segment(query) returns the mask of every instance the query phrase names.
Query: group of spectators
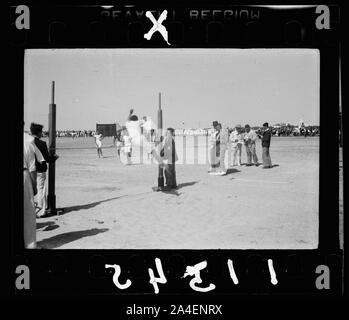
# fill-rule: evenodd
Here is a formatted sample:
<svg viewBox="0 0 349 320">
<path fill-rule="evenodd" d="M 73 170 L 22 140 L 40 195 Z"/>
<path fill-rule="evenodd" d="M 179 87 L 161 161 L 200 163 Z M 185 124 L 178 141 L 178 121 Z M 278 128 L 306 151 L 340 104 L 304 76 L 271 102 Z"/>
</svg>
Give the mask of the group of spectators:
<svg viewBox="0 0 349 320">
<path fill-rule="evenodd" d="M 270 130 L 272 136 L 319 136 L 320 130 L 318 126 L 312 126 L 302 127 L 290 126 L 280 127 L 282 126 L 272 127 L 271 125 Z M 179 136 L 184 136 L 182 135 L 188 136 L 203 135 L 210 136 L 214 130 L 211 128 L 206 128 L 202 129 L 175 129 L 175 134 Z M 264 127 L 251 127 L 256 133 L 261 133 Z M 233 132 L 234 128 L 228 128 L 229 132 Z"/>
<path fill-rule="evenodd" d="M 247 158 L 246 166 L 250 166 L 252 165 L 259 166 L 258 158 L 256 152 L 256 144 L 258 139 L 261 139 L 262 145 L 262 149 L 263 169 L 268 169 L 273 167 L 269 151 L 271 138 L 271 129 L 266 121 L 263 126 L 259 133 L 254 130 L 247 123 L 244 127 L 239 124 L 235 126 L 232 131 L 227 128 L 223 128 L 221 124 L 214 120 L 210 142 L 210 167 L 208 171 L 210 174 L 217 175 L 225 175 L 227 171 L 225 163 L 226 153 L 229 149 L 229 143 L 233 152 L 233 163 L 229 166 L 241 166 L 241 155 L 243 146 L 245 146 Z"/>
</svg>

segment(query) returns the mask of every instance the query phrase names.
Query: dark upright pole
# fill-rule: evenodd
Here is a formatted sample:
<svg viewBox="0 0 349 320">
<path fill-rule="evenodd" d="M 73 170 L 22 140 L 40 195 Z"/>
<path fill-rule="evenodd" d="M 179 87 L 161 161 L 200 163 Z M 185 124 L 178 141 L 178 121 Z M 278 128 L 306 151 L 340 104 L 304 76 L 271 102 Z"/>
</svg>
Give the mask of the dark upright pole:
<svg viewBox="0 0 349 320">
<path fill-rule="evenodd" d="M 158 119 L 158 131 L 160 135 L 160 143 L 161 143 L 163 139 L 162 134 L 163 125 L 162 118 L 161 99 L 161 93 L 159 93 L 159 100 Z M 164 186 L 164 180 L 163 169 L 159 163 L 158 174 L 158 188 L 163 188 Z"/>
<path fill-rule="evenodd" d="M 54 103 L 55 83 L 53 80 L 52 82 L 51 102 L 49 106 L 49 154 L 51 158 L 56 154 L 56 104 Z M 48 207 L 47 212 L 50 216 L 57 213 L 56 205 L 55 186 L 55 161 L 51 161 L 48 166 L 48 199 L 47 197 Z"/>
</svg>

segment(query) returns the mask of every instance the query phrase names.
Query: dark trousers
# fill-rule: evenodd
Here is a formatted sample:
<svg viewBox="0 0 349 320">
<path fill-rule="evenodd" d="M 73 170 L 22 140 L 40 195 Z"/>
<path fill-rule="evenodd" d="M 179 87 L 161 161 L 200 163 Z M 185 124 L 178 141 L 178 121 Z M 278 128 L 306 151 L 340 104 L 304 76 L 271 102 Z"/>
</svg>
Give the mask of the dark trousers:
<svg viewBox="0 0 349 320">
<path fill-rule="evenodd" d="M 175 164 L 165 164 L 164 169 L 164 173 L 166 181 L 166 186 L 173 188 L 177 187 L 176 177 Z"/>
<path fill-rule="evenodd" d="M 262 147 L 262 155 L 263 163 L 263 167 L 272 167 L 271 157 L 270 156 L 269 147 Z"/>
</svg>

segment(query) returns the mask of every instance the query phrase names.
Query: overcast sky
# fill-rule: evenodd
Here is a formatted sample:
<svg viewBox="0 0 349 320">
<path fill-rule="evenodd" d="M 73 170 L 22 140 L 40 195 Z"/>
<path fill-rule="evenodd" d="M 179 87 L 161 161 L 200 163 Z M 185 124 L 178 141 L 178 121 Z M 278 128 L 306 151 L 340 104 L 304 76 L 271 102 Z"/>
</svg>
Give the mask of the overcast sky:
<svg viewBox="0 0 349 320">
<path fill-rule="evenodd" d="M 76 49 L 38 50 L 26 50 L 25 59 L 25 94 L 24 117 L 27 129 L 31 121 L 41 123 L 47 128 L 48 122 L 48 109 L 51 98 L 51 80 L 56 82 L 57 129 L 95 129 L 96 123 L 123 123 L 127 117 L 129 109 L 133 108 L 139 117 L 147 115 L 156 121 L 158 102 L 158 93 L 162 91 L 162 102 L 164 127 L 209 127 L 214 119 L 230 127 L 239 124 L 261 125 L 264 121 L 274 125 L 279 122 L 298 124 L 301 118 L 307 124 L 319 125 L 319 54 L 317 50 L 309 49 Z"/>
</svg>

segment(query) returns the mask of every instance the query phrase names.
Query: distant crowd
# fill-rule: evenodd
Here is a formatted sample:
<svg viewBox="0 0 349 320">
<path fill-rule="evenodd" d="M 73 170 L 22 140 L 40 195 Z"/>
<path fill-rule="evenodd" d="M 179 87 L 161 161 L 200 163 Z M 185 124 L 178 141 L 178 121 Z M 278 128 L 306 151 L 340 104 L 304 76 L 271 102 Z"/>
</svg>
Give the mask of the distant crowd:
<svg viewBox="0 0 349 320">
<path fill-rule="evenodd" d="M 306 126 L 302 127 L 292 126 L 275 126 L 270 128 L 272 136 L 310 136 L 320 136 L 320 130 L 319 126 Z M 95 130 L 56 130 L 56 137 L 69 137 L 73 138 L 84 137 L 93 137 L 97 134 Z M 175 129 L 175 135 L 180 136 L 211 136 L 213 128 L 191 128 L 189 129 Z M 258 134 L 262 132 L 262 127 L 251 127 Z M 48 131 L 43 131 L 43 137 L 48 137 Z M 232 132 L 234 128 L 228 128 L 229 132 Z"/>
<path fill-rule="evenodd" d="M 57 130 L 56 133 L 56 137 L 70 137 L 74 138 L 79 137 L 93 137 L 96 133 L 96 131 L 92 130 Z M 43 131 L 43 137 L 47 137 L 49 134 L 49 132 L 47 131 Z"/>
<path fill-rule="evenodd" d="M 272 136 L 320 136 L 320 128 L 317 126 L 298 127 L 294 126 L 287 126 L 283 127 L 270 127 L 271 132 Z M 212 128 L 204 129 L 176 129 L 175 132 L 176 135 L 190 135 L 188 136 L 197 135 L 205 135 L 210 136 L 214 130 Z M 257 134 L 261 133 L 263 129 L 262 127 L 251 127 Z M 234 132 L 234 128 L 227 127 L 230 134 L 233 130 Z"/>
</svg>

